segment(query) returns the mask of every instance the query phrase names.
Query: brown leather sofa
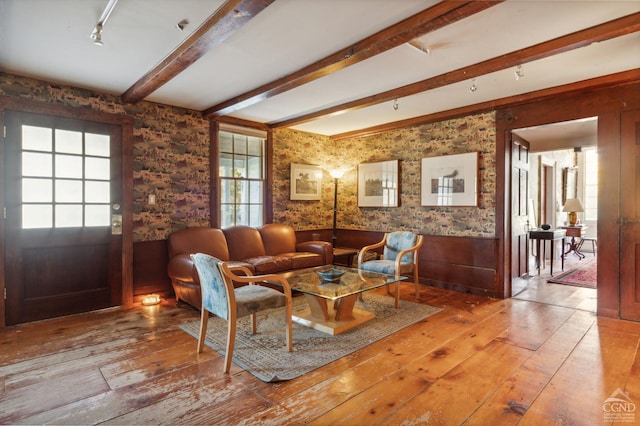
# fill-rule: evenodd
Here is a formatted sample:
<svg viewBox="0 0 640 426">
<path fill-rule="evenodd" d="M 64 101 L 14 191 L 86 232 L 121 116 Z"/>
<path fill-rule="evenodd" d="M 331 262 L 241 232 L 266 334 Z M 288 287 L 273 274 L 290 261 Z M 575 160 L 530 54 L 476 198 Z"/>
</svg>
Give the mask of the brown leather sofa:
<svg viewBox="0 0 640 426">
<path fill-rule="evenodd" d="M 333 263 L 333 250 L 330 243 L 323 241 L 309 241 L 297 243 L 295 232 L 292 227 L 280 224 L 267 224 L 257 228 L 238 226 L 222 229 L 203 227 L 186 228 L 169 235 L 168 242 L 169 261 L 167 269 L 177 300 L 181 300 L 190 304 L 199 309 L 201 305 L 201 295 L 198 275 L 189 254 L 201 252 L 229 262 L 231 266 L 240 265 L 247 267 L 255 274 L 268 274 L 329 264 Z"/>
</svg>

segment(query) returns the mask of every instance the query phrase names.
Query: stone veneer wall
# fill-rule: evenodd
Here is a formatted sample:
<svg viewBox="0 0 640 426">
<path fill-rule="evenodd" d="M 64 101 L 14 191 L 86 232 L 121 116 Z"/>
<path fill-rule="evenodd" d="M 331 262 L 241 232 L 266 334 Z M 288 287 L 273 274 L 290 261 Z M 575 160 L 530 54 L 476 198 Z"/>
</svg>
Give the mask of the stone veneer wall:
<svg viewBox="0 0 640 426">
<path fill-rule="evenodd" d="M 134 105 L 121 103 L 117 96 L 6 74 L 0 72 L 0 95 L 63 106 L 88 109 L 115 114 L 128 115 L 134 119 L 133 135 L 134 169 L 133 174 L 134 188 L 133 200 L 134 242 L 165 239 L 171 231 L 188 226 L 204 226 L 209 224 L 209 123 L 199 112 L 148 102 L 140 102 Z M 156 205 L 148 205 L 147 198 L 149 193 L 156 193 Z"/>
<path fill-rule="evenodd" d="M 327 228 L 332 226 L 333 210 L 333 179 L 325 172 L 321 201 L 289 201 L 289 163 L 301 163 L 350 168 L 339 182 L 337 228 L 377 231 L 406 230 L 433 235 L 494 237 L 496 228 L 495 210 L 496 190 L 496 154 L 495 113 L 487 113 L 402 129 L 390 131 L 368 137 L 354 138 L 333 142 L 324 137 L 290 130 L 274 130 L 274 222 L 291 223 L 298 229 Z M 420 170 L 422 158 L 465 153 L 479 151 L 479 199 L 477 207 L 424 207 L 420 205 Z M 357 204 L 357 167 L 358 163 L 392 160 L 401 159 L 401 183 L 400 208 L 359 208 Z"/>
</svg>

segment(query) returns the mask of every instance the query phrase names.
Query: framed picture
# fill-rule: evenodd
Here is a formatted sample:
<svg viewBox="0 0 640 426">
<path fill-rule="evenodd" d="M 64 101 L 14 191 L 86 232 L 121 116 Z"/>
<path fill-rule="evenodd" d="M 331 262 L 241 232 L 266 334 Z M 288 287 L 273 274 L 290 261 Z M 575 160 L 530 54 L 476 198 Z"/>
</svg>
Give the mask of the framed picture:
<svg viewBox="0 0 640 426">
<path fill-rule="evenodd" d="M 421 205 L 426 206 L 478 206 L 478 152 L 423 158 L 421 164 Z"/>
<path fill-rule="evenodd" d="M 358 166 L 358 207 L 398 207 L 399 203 L 399 160 L 391 160 L 382 162 L 370 163 L 363 163 Z"/>
<path fill-rule="evenodd" d="M 290 200 L 321 200 L 322 175 L 322 170 L 320 166 L 303 164 L 298 164 L 292 163 L 290 170 Z"/>
</svg>

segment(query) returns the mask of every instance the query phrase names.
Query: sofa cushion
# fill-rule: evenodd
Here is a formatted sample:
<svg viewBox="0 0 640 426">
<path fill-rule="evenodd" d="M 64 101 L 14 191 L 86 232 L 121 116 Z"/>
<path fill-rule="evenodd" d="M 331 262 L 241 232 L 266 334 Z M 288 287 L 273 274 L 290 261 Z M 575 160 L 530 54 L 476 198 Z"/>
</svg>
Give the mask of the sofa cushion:
<svg viewBox="0 0 640 426">
<path fill-rule="evenodd" d="M 224 234 L 220 229 L 207 227 L 190 227 L 171 233 L 168 238 L 168 248 L 169 258 L 182 254 L 204 253 L 224 261 L 230 260 L 226 239 Z"/>
<path fill-rule="evenodd" d="M 291 262 L 291 269 L 300 269 L 318 266 L 320 266 L 324 264 L 322 256 L 316 253 L 306 252 L 293 252 L 289 253 L 283 253 L 279 256 L 289 257 Z"/>
<path fill-rule="evenodd" d="M 243 261 L 252 265 L 257 275 L 275 273 L 290 270 L 292 264 L 290 258 L 285 256 L 260 256 L 251 258 L 243 259 Z"/>
<path fill-rule="evenodd" d="M 221 230 L 226 238 L 230 259 L 237 260 L 243 260 L 265 256 L 266 254 L 260 233 L 256 228 L 244 226 L 235 226 Z"/>
<path fill-rule="evenodd" d="M 296 237 L 294 229 L 288 225 L 276 224 L 266 224 L 258 228 L 257 228 L 262 238 L 263 243 L 266 255 L 279 255 L 283 253 L 290 253 L 296 251 Z"/>
</svg>

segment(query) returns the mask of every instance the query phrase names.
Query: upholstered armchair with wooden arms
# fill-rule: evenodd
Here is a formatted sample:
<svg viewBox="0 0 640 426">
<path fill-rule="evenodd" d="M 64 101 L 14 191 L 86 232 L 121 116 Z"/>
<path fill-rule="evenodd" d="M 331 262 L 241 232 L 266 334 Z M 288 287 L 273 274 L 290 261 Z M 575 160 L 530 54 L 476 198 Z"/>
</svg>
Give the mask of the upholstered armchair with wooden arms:
<svg viewBox="0 0 640 426">
<path fill-rule="evenodd" d="M 395 231 L 397 232 L 386 233 L 381 241 L 377 243 L 363 247 L 360 251 L 358 258 L 358 268 L 365 270 L 397 275 L 408 274 L 413 275 L 416 298 L 419 299 L 418 262 L 417 253 L 423 243 L 423 236 L 406 231 Z M 377 260 L 363 261 L 367 252 L 384 246 L 383 259 Z M 399 308 L 399 283 L 396 283 L 395 300 L 395 307 Z"/>
<path fill-rule="evenodd" d="M 201 253 L 190 255 L 198 274 L 201 286 L 202 300 L 200 331 L 197 348 L 198 353 L 202 352 L 208 323 L 209 312 L 227 321 L 228 328 L 227 341 L 225 356 L 224 373 L 229 373 L 236 335 L 237 318 L 250 315 L 253 335 L 257 332 L 256 312 L 263 310 L 285 306 L 286 340 L 288 351 L 292 352 L 292 297 L 290 285 L 282 276 L 272 274 L 252 276 L 248 268 L 241 266 L 230 267 L 224 262 L 214 257 Z M 284 292 L 258 284 L 267 280 L 281 285 Z M 250 284 L 235 288 L 233 282 Z M 234 271 L 241 271 L 245 276 L 236 275 Z"/>
</svg>

